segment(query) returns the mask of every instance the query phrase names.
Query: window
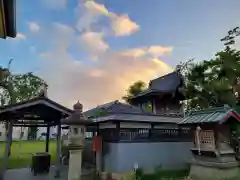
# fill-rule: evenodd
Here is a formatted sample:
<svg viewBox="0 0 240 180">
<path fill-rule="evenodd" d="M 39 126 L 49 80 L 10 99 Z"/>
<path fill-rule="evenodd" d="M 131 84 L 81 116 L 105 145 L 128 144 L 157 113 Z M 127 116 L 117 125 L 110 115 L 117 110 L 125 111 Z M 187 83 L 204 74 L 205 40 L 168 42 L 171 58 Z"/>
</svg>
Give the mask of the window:
<svg viewBox="0 0 240 180">
<path fill-rule="evenodd" d="M 0 132 L 0 138 L 2 136 L 2 132 Z"/>
</svg>

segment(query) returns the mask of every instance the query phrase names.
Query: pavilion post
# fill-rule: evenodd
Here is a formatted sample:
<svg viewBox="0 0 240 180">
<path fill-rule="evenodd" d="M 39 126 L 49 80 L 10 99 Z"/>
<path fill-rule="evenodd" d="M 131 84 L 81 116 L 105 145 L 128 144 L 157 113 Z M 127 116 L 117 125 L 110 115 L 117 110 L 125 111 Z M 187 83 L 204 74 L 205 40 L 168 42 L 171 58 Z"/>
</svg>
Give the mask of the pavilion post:
<svg viewBox="0 0 240 180">
<path fill-rule="evenodd" d="M 5 173 L 8 160 L 10 154 L 10 150 L 12 141 L 12 135 L 13 127 L 13 123 L 11 120 L 9 123 L 7 121 L 6 124 L 7 122 L 8 124 L 7 129 L 7 134 L 6 141 L 5 152 L 3 157 L 1 169 L 0 176 L 0 180 L 4 180 L 4 177 Z"/>
<path fill-rule="evenodd" d="M 46 143 L 45 152 L 49 152 L 49 146 L 50 132 L 50 126 L 47 126 L 46 140 Z"/>
<path fill-rule="evenodd" d="M 100 146 L 101 147 L 97 147 L 99 148 L 96 152 L 96 170 L 99 172 L 103 171 L 102 170 L 102 139 L 101 139 L 99 126 L 97 126 L 97 133 L 98 141 L 101 141 L 99 142 L 98 142 Z"/>
<path fill-rule="evenodd" d="M 59 179 L 60 178 L 60 174 L 61 168 L 60 170 L 61 166 L 61 156 L 60 158 L 61 152 L 61 146 L 60 148 L 61 144 L 61 123 L 59 122 L 57 126 L 57 145 L 56 160 L 56 171 L 55 178 Z"/>
</svg>

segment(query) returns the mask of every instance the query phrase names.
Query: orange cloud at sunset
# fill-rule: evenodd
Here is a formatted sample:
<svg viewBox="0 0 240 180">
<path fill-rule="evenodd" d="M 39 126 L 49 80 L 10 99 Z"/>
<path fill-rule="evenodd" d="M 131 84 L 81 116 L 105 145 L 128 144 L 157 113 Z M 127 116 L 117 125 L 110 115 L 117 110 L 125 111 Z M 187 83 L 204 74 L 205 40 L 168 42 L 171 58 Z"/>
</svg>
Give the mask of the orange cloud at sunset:
<svg viewBox="0 0 240 180">
<path fill-rule="evenodd" d="M 85 9 L 83 15 L 78 18 L 76 22 L 76 28 L 58 23 L 53 23 L 53 28 L 51 31 L 53 36 L 49 37 L 49 43 L 53 45 L 53 49 L 48 52 L 44 52 L 39 56 L 41 57 L 42 77 L 49 83 L 49 96 L 54 100 L 70 107 L 78 100 L 82 102 L 86 110 L 100 104 L 113 100 L 120 99 L 126 93 L 125 91 L 133 82 L 140 80 L 147 82 L 152 79 L 172 71 L 171 67 L 160 59 L 162 56 L 171 54 L 173 48 L 157 45 L 146 47 L 140 46 L 132 49 L 118 50 L 114 50 L 104 39 L 114 36 L 122 38 L 118 36 L 128 36 L 137 31 L 140 27 L 137 23 L 133 22 L 127 15 L 118 15 L 107 10 L 105 6 L 92 1 L 80 6 Z M 110 18 L 110 24 L 101 28 L 105 29 L 112 28 L 114 32 L 110 31 L 97 31 L 93 29 L 91 25 L 97 21 L 100 15 Z M 74 57 L 67 49 L 72 44 L 78 48 L 87 52 L 89 58 L 83 59 Z M 97 61 L 92 61 L 93 57 L 97 57 Z"/>
</svg>

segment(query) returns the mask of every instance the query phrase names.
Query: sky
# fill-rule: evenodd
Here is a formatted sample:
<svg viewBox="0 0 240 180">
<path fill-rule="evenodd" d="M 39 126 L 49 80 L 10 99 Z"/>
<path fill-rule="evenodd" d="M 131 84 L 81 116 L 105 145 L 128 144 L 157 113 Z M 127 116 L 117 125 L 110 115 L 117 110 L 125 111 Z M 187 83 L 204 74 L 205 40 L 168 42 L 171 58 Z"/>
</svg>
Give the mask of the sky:
<svg viewBox="0 0 240 180">
<path fill-rule="evenodd" d="M 171 72 L 180 61 L 186 61 L 193 58 L 198 61 L 212 58 L 216 52 L 223 49 L 223 45 L 220 39 L 226 35 L 228 30 L 240 25 L 240 0 L 234 0 L 205 0 L 199 1 L 183 0 L 97 0 L 17 0 L 17 35 L 15 39 L 0 40 L 1 66 L 6 67 L 9 59 L 14 59 L 10 70 L 15 73 L 33 72 L 46 80 L 49 86 L 48 93 L 49 98 L 70 108 L 78 99 L 83 105 L 85 110 L 110 101 L 120 99 L 126 93 L 126 89 L 135 81 L 142 80 L 147 83 L 152 79 L 165 74 Z"/>
</svg>

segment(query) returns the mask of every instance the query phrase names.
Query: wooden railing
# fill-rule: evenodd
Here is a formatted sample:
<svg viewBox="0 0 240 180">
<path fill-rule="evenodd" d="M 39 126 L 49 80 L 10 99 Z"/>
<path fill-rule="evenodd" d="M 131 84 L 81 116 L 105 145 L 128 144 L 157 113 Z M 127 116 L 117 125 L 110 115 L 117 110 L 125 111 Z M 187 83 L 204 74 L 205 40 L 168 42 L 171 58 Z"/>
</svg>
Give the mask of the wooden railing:
<svg viewBox="0 0 240 180">
<path fill-rule="evenodd" d="M 157 129 L 137 128 L 120 128 L 119 132 L 115 129 L 116 128 L 112 129 L 108 128 L 110 129 L 105 129 L 100 131 L 101 136 L 102 136 L 104 141 L 111 141 L 130 142 L 134 142 L 139 141 L 137 142 L 143 141 L 141 142 L 148 141 L 163 141 L 167 142 L 178 141 L 176 142 L 183 141 L 192 141 L 193 134 L 192 134 L 190 129 L 180 129 L 174 128 L 170 129 Z"/>
</svg>

